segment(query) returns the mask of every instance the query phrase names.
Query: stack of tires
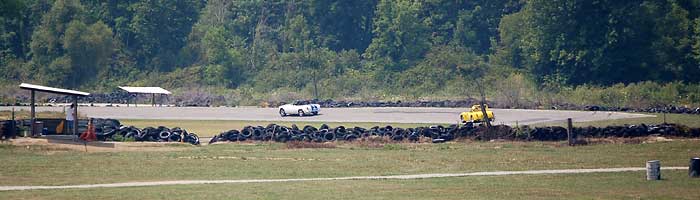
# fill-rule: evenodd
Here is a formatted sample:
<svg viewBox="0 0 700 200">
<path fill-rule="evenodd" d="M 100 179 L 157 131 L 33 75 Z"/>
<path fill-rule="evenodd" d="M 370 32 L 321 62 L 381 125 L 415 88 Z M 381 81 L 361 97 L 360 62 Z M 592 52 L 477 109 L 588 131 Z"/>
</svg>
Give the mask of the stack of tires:
<svg viewBox="0 0 700 200">
<path fill-rule="evenodd" d="M 14 139 L 17 135 L 18 129 L 16 121 L 10 120 L 6 120 L 4 121 L 0 121 L 0 140 Z"/>
<path fill-rule="evenodd" d="M 240 130 L 231 130 L 220 133 L 212 138 L 209 143 L 222 142 L 226 141 L 233 142 L 250 140 L 255 141 L 268 141 L 285 142 L 292 141 L 315 142 L 350 141 L 373 137 L 379 137 L 398 142 L 404 141 L 415 142 L 429 141 L 433 143 L 447 142 L 459 138 L 466 138 L 483 141 L 488 141 L 494 139 L 536 141 L 562 141 L 567 139 L 568 133 L 567 129 L 559 126 L 541 127 L 535 127 L 523 126 L 515 128 L 505 125 L 495 125 L 490 130 L 482 125 L 478 126 L 468 123 L 462 126 L 452 125 L 446 126 L 436 125 L 427 127 L 401 128 L 389 126 L 365 128 L 359 127 L 348 128 L 343 126 L 333 127 L 323 124 L 319 128 L 308 125 L 301 128 L 294 125 L 289 127 L 273 124 L 265 126 L 247 126 Z M 627 126 L 590 127 L 576 128 L 572 130 L 580 137 L 593 137 L 597 138 L 612 137 L 644 137 L 652 135 L 695 138 L 700 136 L 700 128 L 690 128 L 680 125 L 671 124 L 651 125 L 642 124 Z"/>
<path fill-rule="evenodd" d="M 209 143 L 213 143 L 227 141 L 233 142 L 250 140 L 257 141 L 270 141 L 283 142 L 294 141 L 317 142 L 344 141 L 352 141 L 363 138 L 374 137 L 383 137 L 395 141 L 405 141 L 418 142 L 423 138 L 427 138 L 434 142 L 444 142 L 452 140 L 458 137 L 466 136 L 473 134 L 474 126 L 462 126 L 452 125 L 445 127 L 438 125 L 427 127 L 405 128 L 397 128 L 389 126 L 367 128 L 357 127 L 350 128 L 342 126 L 334 127 L 330 127 L 324 124 L 317 128 L 313 126 L 307 125 L 301 128 L 295 125 L 290 127 L 273 124 L 265 126 L 247 126 L 240 130 L 229 130 L 221 133 L 213 137 Z"/>
<path fill-rule="evenodd" d="M 95 130 L 98 141 L 129 141 L 152 142 L 180 142 L 189 143 L 195 145 L 199 145 L 200 141 L 197 134 L 188 132 L 184 129 L 178 127 L 172 128 L 161 126 L 156 128 L 152 127 L 148 127 L 141 129 L 131 126 L 122 126 L 118 120 L 108 119 L 94 119 Z"/>
</svg>

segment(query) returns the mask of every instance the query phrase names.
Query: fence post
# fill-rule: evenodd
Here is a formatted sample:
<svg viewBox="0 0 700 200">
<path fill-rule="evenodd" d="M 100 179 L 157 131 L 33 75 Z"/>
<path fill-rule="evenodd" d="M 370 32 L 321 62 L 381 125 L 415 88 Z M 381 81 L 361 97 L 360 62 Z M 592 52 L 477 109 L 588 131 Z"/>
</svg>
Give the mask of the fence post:
<svg viewBox="0 0 700 200">
<path fill-rule="evenodd" d="M 573 133 L 573 129 L 572 118 L 567 118 L 567 130 L 568 142 L 569 146 L 574 146 L 575 144 L 575 139 L 576 137 L 574 131 Z"/>
</svg>

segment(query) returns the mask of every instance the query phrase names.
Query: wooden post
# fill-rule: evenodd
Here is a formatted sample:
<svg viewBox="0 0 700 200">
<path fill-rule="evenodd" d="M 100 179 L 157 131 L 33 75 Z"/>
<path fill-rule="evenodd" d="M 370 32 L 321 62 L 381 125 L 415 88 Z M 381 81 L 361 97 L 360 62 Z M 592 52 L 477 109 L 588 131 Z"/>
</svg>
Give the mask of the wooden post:
<svg viewBox="0 0 700 200">
<path fill-rule="evenodd" d="M 35 134 L 35 122 L 36 118 L 35 113 L 35 90 L 31 90 L 30 113 L 30 135 L 33 137 Z"/>
<path fill-rule="evenodd" d="M 77 95 L 74 95 L 73 98 L 73 104 L 75 105 L 73 108 L 73 119 L 74 117 L 73 124 L 73 135 L 76 136 L 77 136 L 78 124 L 78 99 Z"/>
<path fill-rule="evenodd" d="M 483 86 L 480 81 L 477 81 L 481 98 L 480 105 L 482 113 L 482 121 L 486 123 L 488 129 L 492 128 L 491 127 L 491 125 L 490 120 L 486 111 L 485 101 L 485 93 L 483 87 Z"/>
<path fill-rule="evenodd" d="M 689 177 L 694 178 L 699 178 L 700 176 L 700 157 L 695 157 L 690 160 L 689 169 Z"/>
<path fill-rule="evenodd" d="M 569 146 L 574 146 L 576 142 L 575 143 L 576 136 L 573 130 L 572 118 L 567 118 L 567 130 L 568 142 Z"/>
<path fill-rule="evenodd" d="M 663 114 L 663 124 L 666 124 L 667 123 L 666 118 L 666 111 L 664 111 Z"/>
</svg>

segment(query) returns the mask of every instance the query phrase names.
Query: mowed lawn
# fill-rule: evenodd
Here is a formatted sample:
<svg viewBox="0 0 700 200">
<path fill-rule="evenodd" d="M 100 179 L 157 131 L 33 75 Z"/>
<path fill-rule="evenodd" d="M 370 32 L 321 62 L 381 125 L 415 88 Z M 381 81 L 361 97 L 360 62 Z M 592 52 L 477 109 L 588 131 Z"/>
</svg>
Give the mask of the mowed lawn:
<svg viewBox="0 0 700 200">
<path fill-rule="evenodd" d="M 0 198 L 7 199 L 288 199 L 292 200 L 301 199 L 451 199 L 459 200 L 466 199 L 684 199 L 693 200 L 700 199 L 700 195 L 697 191 L 700 186 L 700 179 L 689 179 L 686 171 L 663 171 L 662 175 L 664 179 L 660 181 L 645 181 L 643 172 L 603 173 L 554 175 L 526 175 L 441 178 L 409 180 L 366 180 L 278 183 L 231 184 L 192 185 L 116 188 L 22 191 L 0 192 Z"/>
<path fill-rule="evenodd" d="M 678 141 L 642 144 L 601 144 L 573 147 L 566 146 L 559 142 L 461 142 L 442 144 L 413 144 L 407 143 L 379 145 L 371 143 L 337 143 L 336 148 L 290 148 L 284 143 L 224 143 L 204 146 L 168 145 L 166 151 L 145 151 L 149 148 L 164 148 L 145 145 L 142 152 L 90 152 L 53 149 L 40 146 L 13 146 L 0 143 L 0 185 L 60 185 L 141 181 L 209 179 L 299 178 L 331 177 L 431 173 L 453 173 L 510 170 L 639 167 L 644 167 L 645 161 L 657 159 L 665 166 L 687 166 L 689 158 L 700 156 L 700 140 L 676 140 Z"/>
</svg>

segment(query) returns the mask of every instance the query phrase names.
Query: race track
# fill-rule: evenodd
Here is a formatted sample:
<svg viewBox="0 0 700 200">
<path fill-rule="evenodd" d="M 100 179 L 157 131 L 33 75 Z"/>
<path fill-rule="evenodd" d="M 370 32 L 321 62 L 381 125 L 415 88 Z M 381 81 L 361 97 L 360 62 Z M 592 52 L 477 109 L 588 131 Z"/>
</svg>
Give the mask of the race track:
<svg viewBox="0 0 700 200">
<path fill-rule="evenodd" d="M 274 108 L 241 107 L 237 108 L 217 107 L 141 107 L 79 107 L 79 113 L 95 118 L 134 119 L 165 119 L 188 120 L 234 120 L 267 121 L 342 122 L 381 122 L 404 123 L 459 123 L 459 113 L 467 110 L 467 108 L 322 108 L 320 115 L 303 117 L 293 116 L 282 117 L 278 115 L 278 110 Z M 523 124 L 566 121 L 566 118 L 571 118 L 575 121 L 580 122 L 627 118 L 652 117 L 652 115 L 630 113 L 610 112 L 568 111 L 546 110 L 498 109 L 492 109 L 496 117 L 495 124 L 503 124 L 512 125 L 516 123 Z M 62 112 L 65 107 L 37 107 L 37 111 L 55 111 Z M 29 110 L 29 107 L 17 107 L 14 109 Z M 0 107 L 0 110 L 10 110 L 12 107 Z"/>
</svg>

